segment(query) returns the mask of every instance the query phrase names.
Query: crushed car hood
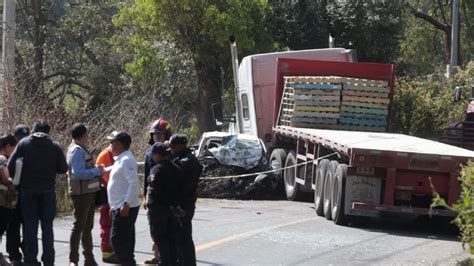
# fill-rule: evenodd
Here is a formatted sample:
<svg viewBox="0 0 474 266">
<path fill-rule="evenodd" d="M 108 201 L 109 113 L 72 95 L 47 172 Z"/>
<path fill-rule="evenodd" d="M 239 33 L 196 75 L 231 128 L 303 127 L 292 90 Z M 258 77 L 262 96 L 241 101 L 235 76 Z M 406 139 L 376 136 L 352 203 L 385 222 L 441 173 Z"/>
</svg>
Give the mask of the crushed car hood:
<svg viewBox="0 0 474 266">
<path fill-rule="evenodd" d="M 241 167 L 247 170 L 251 169 L 255 167 L 259 164 L 263 154 L 263 150 L 258 138 L 250 135 L 240 134 L 236 135 L 232 135 L 223 137 L 222 145 L 218 147 L 210 148 L 209 151 L 222 165 L 228 165 Z"/>
</svg>

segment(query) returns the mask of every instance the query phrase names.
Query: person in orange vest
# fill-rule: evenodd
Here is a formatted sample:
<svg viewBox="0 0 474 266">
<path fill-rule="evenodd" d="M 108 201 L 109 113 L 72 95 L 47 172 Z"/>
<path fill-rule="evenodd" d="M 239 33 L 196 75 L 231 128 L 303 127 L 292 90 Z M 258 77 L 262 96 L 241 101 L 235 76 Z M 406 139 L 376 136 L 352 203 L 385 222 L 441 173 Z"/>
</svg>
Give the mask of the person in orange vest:
<svg viewBox="0 0 474 266">
<path fill-rule="evenodd" d="M 102 257 L 102 261 L 106 263 L 115 264 L 121 264 L 113 249 L 110 242 L 110 237 L 112 222 L 112 218 L 110 215 L 110 206 L 107 204 L 103 204 L 100 208 L 100 221 L 99 219 L 100 227 L 101 247 Z M 96 165 L 102 165 L 105 167 L 113 166 L 114 162 L 114 158 L 115 154 L 112 152 L 111 145 L 110 145 L 101 151 L 96 160 Z M 103 174 L 102 178 L 101 187 L 106 189 L 110 176 L 110 171 L 108 171 Z M 118 131 L 114 131 L 106 138 L 110 139 L 115 137 L 119 133 Z"/>
</svg>

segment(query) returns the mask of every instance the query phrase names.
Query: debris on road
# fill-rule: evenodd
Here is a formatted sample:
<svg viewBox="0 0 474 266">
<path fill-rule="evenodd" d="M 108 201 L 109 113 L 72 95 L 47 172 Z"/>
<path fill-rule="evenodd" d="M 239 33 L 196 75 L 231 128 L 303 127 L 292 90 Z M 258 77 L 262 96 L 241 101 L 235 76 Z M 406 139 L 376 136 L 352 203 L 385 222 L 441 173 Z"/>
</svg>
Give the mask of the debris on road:
<svg viewBox="0 0 474 266">
<path fill-rule="evenodd" d="M 216 198 L 239 199 L 272 199 L 281 198 L 280 188 L 280 183 L 274 175 L 270 174 L 257 174 L 252 176 L 205 180 L 204 179 L 199 182 L 198 191 L 198 196 L 201 197 Z M 268 164 L 260 165 L 255 168 L 248 170 L 235 166 L 221 165 L 216 159 L 213 163 L 209 164 L 209 162 L 205 163 L 201 160 L 204 166 L 203 174 L 202 177 L 236 176 L 244 174 L 253 173 L 269 170 Z"/>
</svg>

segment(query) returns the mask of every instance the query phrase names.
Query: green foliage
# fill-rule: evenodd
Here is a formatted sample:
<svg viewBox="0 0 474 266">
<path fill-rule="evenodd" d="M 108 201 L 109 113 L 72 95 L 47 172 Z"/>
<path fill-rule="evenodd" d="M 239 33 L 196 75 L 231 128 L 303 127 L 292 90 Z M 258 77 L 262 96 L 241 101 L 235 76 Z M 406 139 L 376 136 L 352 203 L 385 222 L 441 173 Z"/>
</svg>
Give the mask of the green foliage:
<svg viewBox="0 0 474 266">
<path fill-rule="evenodd" d="M 332 1 L 329 7 L 330 16 L 333 20 L 331 24 L 336 35 L 336 44 L 341 47 L 352 47 L 357 50 L 359 59 L 361 61 L 385 63 L 394 63 L 398 57 L 399 51 L 399 47 L 404 24 L 403 21 L 403 5 L 402 1 L 373 1 L 358 0 L 354 1 L 345 1 L 342 5 L 340 1 Z"/>
<path fill-rule="evenodd" d="M 180 129 L 180 133 L 181 133 L 187 136 L 189 144 L 193 145 L 194 144 L 198 144 L 198 142 L 200 137 L 199 130 L 196 124 L 194 123 L 189 127 Z"/>
<path fill-rule="evenodd" d="M 447 43 L 447 38 L 450 39 L 450 32 L 447 37 L 445 32 L 436 28 L 431 24 L 406 12 L 404 19 L 405 23 L 404 32 L 401 44 L 401 53 L 397 63 L 397 71 L 402 74 L 414 76 L 430 74 L 440 70 L 445 72 L 445 65 L 449 63 L 449 47 Z M 459 64 L 464 65 L 468 63 L 474 54 L 474 1 L 465 1 L 459 1 L 460 23 L 460 40 L 459 45 L 460 57 Z M 417 0 L 410 0 L 409 3 L 417 10 L 426 14 L 442 24 L 451 26 L 451 1 Z"/>
<path fill-rule="evenodd" d="M 111 21 L 112 17 L 119 10 L 116 1 L 101 1 L 93 4 L 69 5 L 65 7 L 64 14 L 56 23 L 56 27 L 49 30 L 54 30 L 54 38 L 50 38 L 46 44 L 47 65 L 45 69 L 47 76 L 56 75 L 53 79 L 47 81 L 54 84 L 52 93 L 61 97 L 68 94 L 73 95 L 83 92 L 88 96 L 93 95 L 98 96 L 103 99 L 109 95 L 111 91 L 123 85 L 121 63 L 119 55 L 112 50 L 109 40 L 115 32 L 115 28 Z"/>
<path fill-rule="evenodd" d="M 470 162 L 462 168 L 460 180 L 461 182 L 461 190 L 459 200 L 452 206 L 448 206 L 446 202 L 439 194 L 435 192 L 433 202 L 431 208 L 440 206 L 448 208 L 458 213 L 453 222 L 457 225 L 460 230 L 463 246 L 468 245 L 470 248 L 470 253 L 474 255 L 474 163 Z"/>
<path fill-rule="evenodd" d="M 230 73 L 230 54 L 227 40 L 230 35 L 234 35 L 238 41 L 240 54 L 244 54 L 271 50 L 272 46 L 271 38 L 265 27 L 265 18 L 269 10 L 267 1 L 246 0 L 242 1 L 224 0 L 215 1 L 201 0 L 193 1 L 155 0 L 134 0 L 131 5 L 123 6 L 118 16 L 114 19 L 114 23 L 128 33 L 122 43 L 131 56 L 126 61 L 126 70 L 134 76 L 148 80 L 169 66 L 157 52 L 161 43 L 168 43 L 177 52 L 192 62 L 193 71 L 187 73 L 196 80 L 195 86 L 181 95 L 185 95 L 188 103 L 192 107 L 201 131 L 212 129 L 211 108 L 211 103 L 220 103 L 222 94 L 222 84 L 228 83 L 230 75 L 225 75 L 227 80 L 222 80 L 221 72 Z M 151 68 L 153 75 L 148 74 Z"/>
<path fill-rule="evenodd" d="M 32 92 L 39 93 L 38 97 L 48 99 L 59 109 L 63 108 L 70 112 L 74 112 L 79 106 L 83 106 L 91 97 L 95 97 L 97 103 L 110 96 L 110 92 L 115 90 L 123 85 L 121 61 L 117 54 L 112 51 L 109 41 L 115 30 L 111 20 L 118 9 L 118 5 L 116 1 L 109 0 L 94 2 L 89 1 L 79 4 L 72 1 L 52 0 L 48 1 L 17 1 L 17 23 L 22 30 L 17 32 L 17 74 L 21 86 L 31 94 Z M 50 112 L 47 110 L 38 110 L 39 114 L 44 114 Z"/>
<path fill-rule="evenodd" d="M 288 47 L 295 50 L 303 49 L 328 48 L 328 36 L 332 32 L 336 39 L 336 46 L 357 49 L 359 61 L 378 62 L 395 62 L 398 55 L 400 39 L 403 31 L 403 10 L 401 1 L 366 1 L 362 0 L 352 1 L 272 1 L 273 14 L 269 19 L 269 24 L 274 38 L 281 48 Z"/>
<path fill-rule="evenodd" d="M 442 135 L 443 129 L 452 123 L 462 121 L 464 118 L 470 92 L 467 87 L 466 80 L 474 75 L 474 62 L 468 65 L 467 70 L 460 70 L 452 79 L 448 80 L 440 74 L 435 74 L 416 78 L 400 77 L 396 80 L 393 102 L 392 117 L 391 125 L 392 131 L 426 138 L 437 139 Z M 454 102 L 453 84 L 463 87 L 463 92 L 461 101 L 457 103 Z"/>
</svg>

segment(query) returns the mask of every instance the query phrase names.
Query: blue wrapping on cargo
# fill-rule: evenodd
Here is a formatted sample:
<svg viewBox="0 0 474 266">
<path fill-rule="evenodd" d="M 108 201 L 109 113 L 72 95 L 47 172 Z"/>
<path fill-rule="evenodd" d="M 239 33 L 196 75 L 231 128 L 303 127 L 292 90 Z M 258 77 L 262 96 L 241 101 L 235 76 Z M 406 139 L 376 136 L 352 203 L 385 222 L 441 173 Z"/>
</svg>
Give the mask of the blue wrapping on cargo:
<svg viewBox="0 0 474 266">
<path fill-rule="evenodd" d="M 307 83 L 296 83 L 292 86 L 296 89 L 311 89 L 330 90 L 341 90 L 342 86 L 341 84 L 330 84 L 318 83 L 320 84 L 311 83 L 305 84 Z"/>
<path fill-rule="evenodd" d="M 343 124 L 359 125 L 376 126 L 385 126 L 387 125 L 387 121 L 384 119 L 385 120 L 367 119 L 362 119 L 350 117 L 347 117 L 343 115 L 340 118 L 340 123 Z"/>
<path fill-rule="evenodd" d="M 290 121 L 295 122 L 313 123 L 318 124 L 337 124 L 337 119 L 325 118 L 304 117 L 299 116 L 293 116 Z"/>
<path fill-rule="evenodd" d="M 386 120 L 386 116 L 382 115 L 372 114 L 354 113 L 342 112 L 341 115 L 343 117 L 350 118 L 367 119 L 382 120 Z"/>
<path fill-rule="evenodd" d="M 388 110 L 386 109 L 374 109 L 361 107 L 351 106 L 347 106 L 343 105 L 341 106 L 341 110 L 342 112 L 353 113 L 357 113 L 370 114 L 387 116 L 388 114 Z"/>
<path fill-rule="evenodd" d="M 301 100 L 294 100 L 294 104 L 296 105 L 309 106 L 340 106 L 340 102 L 338 101 L 319 101 Z"/>
</svg>

